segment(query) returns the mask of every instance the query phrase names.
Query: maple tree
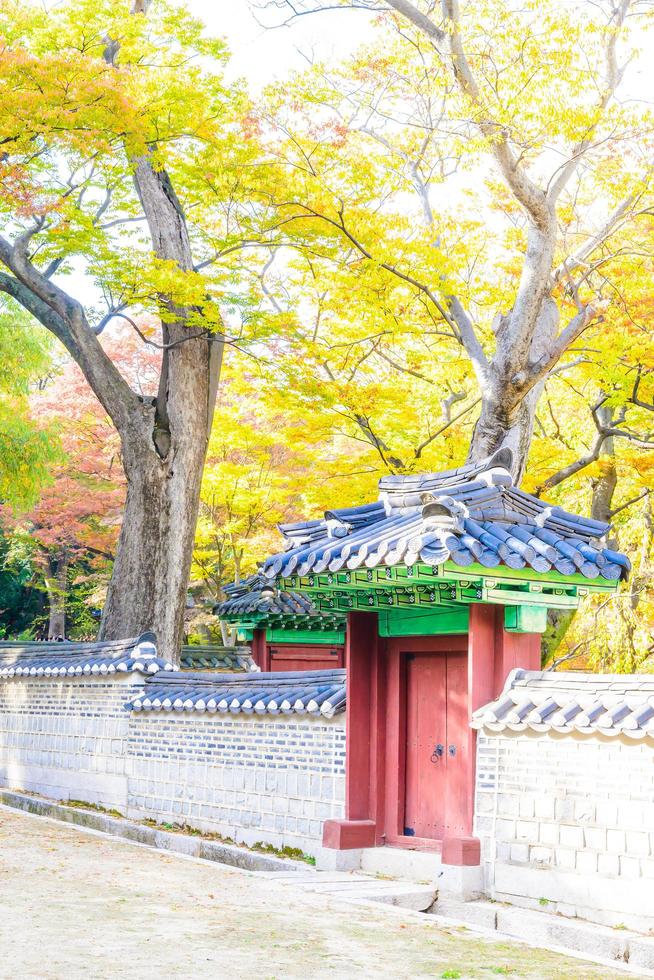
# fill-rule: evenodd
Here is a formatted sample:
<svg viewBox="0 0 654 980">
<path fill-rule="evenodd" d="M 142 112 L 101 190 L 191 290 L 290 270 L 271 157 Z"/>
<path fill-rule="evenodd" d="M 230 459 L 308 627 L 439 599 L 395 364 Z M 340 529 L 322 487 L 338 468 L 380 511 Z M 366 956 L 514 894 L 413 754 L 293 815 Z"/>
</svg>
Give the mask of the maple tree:
<svg viewBox="0 0 654 980">
<path fill-rule="evenodd" d="M 256 150 L 247 130 L 247 104 L 240 85 L 225 85 L 221 76 L 227 56 L 224 44 L 206 37 L 201 26 L 181 5 L 143 0 L 70 0 L 50 7 L 8 0 L 0 11 L 2 113 L 0 127 L 3 233 L 0 237 L 0 287 L 57 338 L 79 366 L 120 437 L 128 495 L 100 633 L 107 638 L 134 635 L 144 629 L 155 629 L 163 656 L 178 655 L 200 485 L 224 343 L 223 313 L 234 309 L 237 295 L 230 282 L 229 254 L 252 217 L 241 204 L 239 175 Z M 143 339 L 163 352 L 156 392 L 144 398 L 136 392 L 100 343 L 99 335 L 119 318 L 138 328 L 138 315 L 145 313 L 158 320 L 157 334 Z"/>
<path fill-rule="evenodd" d="M 101 606 L 107 578 L 114 557 L 125 499 L 125 480 L 120 458 L 120 440 L 108 416 L 91 391 L 79 367 L 69 358 L 30 396 L 30 413 L 45 430 L 57 433 L 60 457 L 50 465 L 49 480 L 42 489 L 37 502 L 29 509 L 3 508 L 3 526 L 15 535 L 28 535 L 49 604 L 48 638 L 66 637 L 66 608 L 75 575 L 93 580 L 97 604 Z M 116 331 L 103 341 L 103 348 L 135 390 L 145 397 L 156 387 L 160 358 L 158 352 L 144 347 L 137 335 L 128 328 Z"/>
</svg>

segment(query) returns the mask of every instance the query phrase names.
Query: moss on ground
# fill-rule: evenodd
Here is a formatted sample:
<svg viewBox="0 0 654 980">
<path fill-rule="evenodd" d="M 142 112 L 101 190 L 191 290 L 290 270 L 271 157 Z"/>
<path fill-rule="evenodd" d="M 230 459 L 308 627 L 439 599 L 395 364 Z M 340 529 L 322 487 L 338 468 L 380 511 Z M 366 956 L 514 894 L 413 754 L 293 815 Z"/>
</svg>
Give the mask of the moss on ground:
<svg viewBox="0 0 654 980">
<path fill-rule="evenodd" d="M 290 846 L 276 847 L 271 844 L 261 841 L 248 845 L 216 832 L 201 830 L 188 824 L 179 822 L 159 822 L 151 818 L 146 818 L 139 821 L 130 821 L 149 828 L 198 837 L 204 840 L 213 841 L 250 851 L 287 859 L 299 861 L 315 866 L 315 858 L 298 848 Z M 125 815 L 116 809 L 107 808 L 99 804 L 73 799 L 61 800 L 61 805 L 76 809 L 89 810 L 124 819 Z"/>
</svg>

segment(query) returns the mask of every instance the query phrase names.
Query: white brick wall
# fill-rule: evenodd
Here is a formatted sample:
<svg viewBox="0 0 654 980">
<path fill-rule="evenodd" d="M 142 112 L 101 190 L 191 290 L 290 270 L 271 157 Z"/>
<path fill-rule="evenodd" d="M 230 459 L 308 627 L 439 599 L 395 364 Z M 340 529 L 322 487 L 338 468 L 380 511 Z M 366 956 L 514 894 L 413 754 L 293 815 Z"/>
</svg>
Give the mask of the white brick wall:
<svg viewBox="0 0 654 980">
<path fill-rule="evenodd" d="M 303 715 L 273 716 L 128 712 L 124 705 L 143 683 L 139 673 L 106 677 L 35 678 L 0 681 L 0 786 L 30 791 L 59 799 L 77 799 L 117 809 L 134 818 L 150 817 L 159 821 L 184 823 L 250 844 L 262 841 L 278 846 L 290 845 L 315 854 L 321 843 L 323 821 L 344 816 L 345 774 L 345 715 L 330 720 Z"/>
<path fill-rule="evenodd" d="M 139 674 L 125 674 L 108 677 L 83 676 L 62 679 L 38 678 L 17 678 L 0 681 L 0 784 L 6 787 L 36 792 L 59 799 L 78 799 L 124 810 L 127 804 L 127 785 L 126 764 L 128 717 L 123 705 L 142 682 Z"/>
<path fill-rule="evenodd" d="M 153 815 L 159 820 L 185 822 L 250 844 L 262 841 L 279 846 L 290 845 L 314 853 L 321 841 L 323 821 L 344 816 L 345 750 L 345 727 L 343 714 L 330 721 L 301 715 L 271 716 L 164 713 L 134 714 L 130 723 L 129 750 L 129 813 L 134 816 Z"/>
<path fill-rule="evenodd" d="M 475 833 L 481 840 L 487 890 L 492 898 L 581 917 L 609 925 L 625 925 L 642 929 L 654 928 L 654 746 L 651 742 L 590 736 L 522 733 L 496 735 L 479 732 L 475 822 Z"/>
</svg>

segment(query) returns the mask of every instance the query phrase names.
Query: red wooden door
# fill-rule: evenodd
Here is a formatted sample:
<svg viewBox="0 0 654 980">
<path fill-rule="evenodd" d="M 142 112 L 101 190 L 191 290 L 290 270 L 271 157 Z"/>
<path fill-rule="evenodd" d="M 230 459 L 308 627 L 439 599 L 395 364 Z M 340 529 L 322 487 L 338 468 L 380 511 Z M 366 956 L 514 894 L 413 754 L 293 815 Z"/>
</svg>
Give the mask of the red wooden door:
<svg viewBox="0 0 654 980">
<path fill-rule="evenodd" d="M 404 835 L 435 840 L 464 834 L 467 817 L 467 762 L 468 726 L 466 696 L 467 675 L 465 653 L 422 653 L 406 655 L 406 738 Z"/>
<path fill-rule="evenodd" d="M 447 663 L 446 743 L 444 757 L 446 772 L 446 792 L 444 830 L 444 837 L 466 836 L 468 832 L 469 806 L 469 724 L 467 700 L 467 659 L 465 655 L 447 654 Z"/>
</svg>

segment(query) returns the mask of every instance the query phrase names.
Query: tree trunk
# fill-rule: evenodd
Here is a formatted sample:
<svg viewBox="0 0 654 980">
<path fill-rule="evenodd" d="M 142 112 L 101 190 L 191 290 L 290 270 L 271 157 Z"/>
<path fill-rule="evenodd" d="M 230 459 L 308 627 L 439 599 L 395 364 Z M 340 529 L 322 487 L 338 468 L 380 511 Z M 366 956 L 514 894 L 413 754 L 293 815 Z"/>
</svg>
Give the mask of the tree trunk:
<svg viewBox="0 0 654 980">
<path fill-rule="evenodd" d="M 513 455 L 512 475 L 515 483 L 519 484 L 523 476 L 532 439 L 538 403 L 546 381 L 541 380 L 524 392 L 521 374 L 527 374 L 529 365 L 525 365 L 523 372 L 513 359 L 507 328 L 514 313 L 500 318 L 497 330 L 497 346 L 496 355 L 488 366 L 488 381 L 482 388 L 482 405 L 480 415 L 473 432 L 468 457 L 468 462 L 480 462 L 504 446 L 510 448 Z M 558 332 L 559 316 L 556 305 L 549 297 L 542 299 L 540 312 L 529 351 L 529 361 L 533 363 L 546 354 Z"/>
<path fill-rule="evenodd" d="M 167 353 L 165 403 L 167 416 L 164 423 L 155 405 L 144 403 L 139 423 L 122 433 L 123 463 L 127 479 L 127 496 L 116 559 L 102 619 L 100 637 L 108 639 L 122 638 L 148 630 L 155 631 L 159 654 L 175 663 L 178 659 L 183 639 L 185 600 L 190 571 L 202 476 L 213 410 L 212 376 L 220 366 L 211 363 L 220 347 L 205 337 L 189 338 Z"/>
<path fill-rule="evenodd" d="M 511 449 L 513 456 L 512 476 L 517 486 L 521 481 L 525 468 L 533 433 L 537 406 L 544 384 L 539 382 L 517 406 L 510 408 L 501 393 L 483 397 L 480 415 L 473 432 L 467 462 L 480 462 L 501 448 L 507 447 Z"/>
<path fill-rule="evenodd" d="M 65 549 L 52 556 L 47 557 L 47 570 L 45 581 L 49 604 L 49 616 L 48 639 L 53 640 L 66 638 L 66 602 L 68 590 L 68 571 L 69 563 L 67 553 Z"/>
</svg>

